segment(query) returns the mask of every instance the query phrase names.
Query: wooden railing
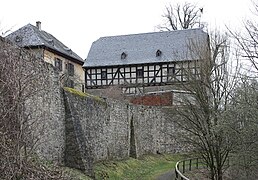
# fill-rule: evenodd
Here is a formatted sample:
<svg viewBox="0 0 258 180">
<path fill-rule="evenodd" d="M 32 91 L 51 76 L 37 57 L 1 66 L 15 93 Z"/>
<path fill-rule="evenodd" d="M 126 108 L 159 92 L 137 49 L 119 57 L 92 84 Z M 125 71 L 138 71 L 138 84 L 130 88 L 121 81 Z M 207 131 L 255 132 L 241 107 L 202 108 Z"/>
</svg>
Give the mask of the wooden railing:
<svg viewBox="0 0 258 180">
<path fill-rule="evenodd" d="M 185 171 L 190 171 L 194 169 L 198 169 L 200 168 L 207 167 L 204 162 L 202 158 L 189 158 L 191 159 L 187 159 L 180 161 L 177 162 L 175 168 L 175 172 L 176 176 L 175 180 L 188 180 L 190 179 L 183 175 L 183 173 L 187 172 Z"/>
</svg>

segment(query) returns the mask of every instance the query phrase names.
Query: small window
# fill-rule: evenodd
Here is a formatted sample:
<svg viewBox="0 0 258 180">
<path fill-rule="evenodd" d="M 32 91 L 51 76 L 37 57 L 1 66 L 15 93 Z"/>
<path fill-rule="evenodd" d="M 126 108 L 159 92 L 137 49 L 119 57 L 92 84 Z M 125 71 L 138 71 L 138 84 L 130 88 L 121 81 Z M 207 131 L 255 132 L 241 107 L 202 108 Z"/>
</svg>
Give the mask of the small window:
<svg viewBox="0 0 258 180">
<path fill-rule="evenodd" d="M 101 79 L 102 79 L 106 80 L 107 78 L 107 71 L 103 70 L 101 72 Z"/>
<path fill-rule="evenodd" d="M 160 57 L 162 54 L 163 53 L 159 50 L 157 50 L 156 53 L 156 57 Z"/>
<path fill-rule="evenodd" d="M 127 55 L 124 51 L 121 55 L 121 59 L 126 59 Z"/>
<path fill-rule="evenodd" d="M 137 69 L 136 72 L 136 77 L 138 78 L 142 78 L 144 73 L 143 69 Z"/>
<path fill-rule="evenodd" d="M 175 68 L 173 67 L 168 67 L 168 75 L 174 75 L 175 73 Z"/>
<path fill-rule="evenodd" d="M 55 67 L 60 71 L 62 71 L 62 60 L 58 59 L 59 58 L 55 58 Z"/>
<path fill-rule="evenodd" d="M 74 65 L 70 63 L 68 63 L 67 66 L 68 75 L 73 76 L 74 74 Z"/>
</svg>

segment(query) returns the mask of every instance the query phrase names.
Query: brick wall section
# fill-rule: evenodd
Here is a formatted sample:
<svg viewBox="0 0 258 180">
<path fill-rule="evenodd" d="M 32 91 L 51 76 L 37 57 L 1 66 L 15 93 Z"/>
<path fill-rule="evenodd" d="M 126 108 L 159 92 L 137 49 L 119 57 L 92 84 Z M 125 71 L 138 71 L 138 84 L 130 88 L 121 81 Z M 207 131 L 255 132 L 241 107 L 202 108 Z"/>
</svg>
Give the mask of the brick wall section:
<svg viewBox="0 0 258 180">
<path fill-rule="evenodd" d="M 173 96 L 172 92 L 163 92 L 165 93 L 153 94 L 148 94 L 140 96 L 135 97 L 130 100 L 131 103 L 139 105 L 154 106 L 171 106 L 173 102 Z"/>
</svg>

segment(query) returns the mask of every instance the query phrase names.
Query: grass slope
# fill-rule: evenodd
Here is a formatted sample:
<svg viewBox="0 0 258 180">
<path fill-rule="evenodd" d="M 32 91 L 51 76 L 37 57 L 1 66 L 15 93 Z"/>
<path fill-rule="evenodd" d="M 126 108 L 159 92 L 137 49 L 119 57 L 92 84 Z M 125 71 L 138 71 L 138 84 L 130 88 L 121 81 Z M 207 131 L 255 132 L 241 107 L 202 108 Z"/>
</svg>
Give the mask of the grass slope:
<svg viewBox="0 0 258 180">
<path fill-rule="evenodd" d="M 180 155 L 176 154 L 177 155 L 159 155 L 145 156 L 140 159 L 136 159 L 130 158 L 128 160 L 118 161 L 113 161 L 103 162 L 96 164 L 95 169 L 96 175 L 96 179 L 112 179 L 116 180 L 121 179 L 128 179 L 126 180 L 132 179 L 130 180 L 139 179 L 144 180 L 154 179 L 158 176 L 166 172 L 173 170 L 177 161 L 181 159 L 184 156 Z"/>
</svg>

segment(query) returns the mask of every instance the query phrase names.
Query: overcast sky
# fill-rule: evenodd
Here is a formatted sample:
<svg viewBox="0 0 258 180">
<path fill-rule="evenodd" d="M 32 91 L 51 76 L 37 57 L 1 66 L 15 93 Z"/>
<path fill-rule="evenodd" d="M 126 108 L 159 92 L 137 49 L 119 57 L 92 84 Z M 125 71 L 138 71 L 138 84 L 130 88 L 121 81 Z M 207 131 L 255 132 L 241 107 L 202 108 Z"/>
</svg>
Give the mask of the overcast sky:
<svg viewBox="0 0 258 180">
<path fill-rule="evenodd" d="M 157 31 L 156 26 L 162 23 L 162 14 L 164 14 L 165 6 L 175 2 L 184 3 L 186 0 L 98 0 L 46 0 L 42 1 L 30 0 L 2 0 L 0 3 L 1 8 L 0 13 L 0 30 L 3 31 L 10 29 L 14 31 L 23 26 L 29 23 L 35 25 L 36 21 L 42 21 L 42 29 L 53 35 L 71 49 L 84 59 L 86 58 L 92 42 L 103 36 L 123 35 L 128 34 L 143 33 Z M 188 0 L 187 2 L 195 3 L 199 6 L 204 8 L 202 20 L 208 23 L 210 28 L 217 26 L 223 28 L 224 24 L 236 28 L 240 27 L 241 22 L 247 17 L 251 7 L 251 0 Z"/>
</svg>

